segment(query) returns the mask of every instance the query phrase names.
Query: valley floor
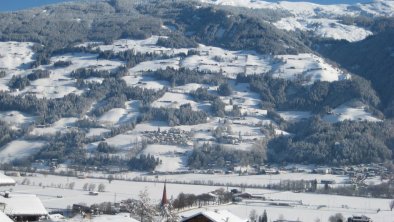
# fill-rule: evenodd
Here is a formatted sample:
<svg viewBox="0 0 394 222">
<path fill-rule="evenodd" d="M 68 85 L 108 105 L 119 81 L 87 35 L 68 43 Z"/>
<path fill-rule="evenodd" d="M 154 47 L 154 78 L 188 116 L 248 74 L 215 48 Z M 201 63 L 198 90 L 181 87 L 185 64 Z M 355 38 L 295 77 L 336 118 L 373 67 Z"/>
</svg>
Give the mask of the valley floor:
<svg viewBox="0 0 394 222">
<path fill-rule="evenodd" d="M 259 215 L 266 209 L 269 219 L 277 219 L 283 217 L 290 220 L 313 221 L 328 221 L 329 216 L 340 213 L 347 217 L 354 215 L 365 215 L 369 217 L 374 221 L 394 221 L 394 212 L 389 210 L 389 199 L 354 197 L 350 197 L 330 195 L 284 192 L 271 190 L 246 188 L 245 192 L 249 193 L 255 196 L 261 196 L 266 198 L 266 200 L 245 200 L 239 203 L 217 206 L 210 206 L 205 208 L 210 210 L 221 209 L 225 209 L 242 218 L 248 218 L 251 211 L 255 209 Z M 159 182 L 138 182 L 122 180 L 114 180 L 110 182 L 106 179 L 80 179 L 73 177 L 57 176 L 51 175 L 33 174 L 32 176 L 26 177 L 14 177 L 18 185 L 12 189 L 15 194 L 36 194 L 42 201 L 45 207 L 50 211 L 69 208 L 73 204 L 84 203 L 90 205 L 95 203 L 110 202 L 117 202 L 131 198 L 138 199 L 138 195 L 141 190 L 147 189 L 153 202 L 159 202 L 162 194 L 163 183 Z M 201 185 L 192 185 L 169 183 L 167 186 L 167 194 L 170 199 L 176 198 L 180 192 L 187 193 L 200 194 L 209 192 L 221 188 L 227 189 L 238 188 L 229 186 L 229 187 Z M 264 183 L 265 180 L 263 176 L 245 176 L 223 175 L 213 175 L 211 178 L 206 175 L 199 175 L 197 174 L 193 176 L 197 180 L 211 179 L 216 176 L 222 181 L 232 181 L 236 180 L 240 182 L 251 183 Z M 98 184 L 104 184 L 106 189 L 97 196 L 92 196 L 82 189 L 85 183 L 100 185 Z M 188 175 L 174 175 L 167 179 L 180 181 L 187 180 Z M 200 209 L 188 210 L 178 213 L 183 216 L 187 216 L 204 209 Z M 74 189 L 66 189 L 67 184 L 75 183 Z M 138 174 L 132 175 L 124 175 L 124 179 L 128 178 L 130 179 Z M 278 203 L 286 203 L 287 206 L 274 206 Z M 159 176 L 158 180 L 166 179 L 168 176 Z M 301 175 L 293 174 L 298 180 Z M 340 182 L 341 178 L 336 178 Z M 272 180 L 278 180 L 278 177 Z"/>
</svg>

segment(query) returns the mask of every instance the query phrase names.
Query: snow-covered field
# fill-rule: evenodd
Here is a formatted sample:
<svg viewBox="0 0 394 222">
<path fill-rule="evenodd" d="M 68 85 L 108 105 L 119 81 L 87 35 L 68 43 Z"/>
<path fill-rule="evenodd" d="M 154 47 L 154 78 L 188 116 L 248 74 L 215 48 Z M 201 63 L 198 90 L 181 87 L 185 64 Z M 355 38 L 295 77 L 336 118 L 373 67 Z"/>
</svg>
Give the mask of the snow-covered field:
<svg viewBox="0 0 394 222">
<path fill-rule="evenodd" d="M 191 210 L 181 213 L 181 215 L 187 216 L 199 211 L 207 209 L 225 209 L 242 218 L 248 218 L 251 211 L 256 210 L 260 215 L 265 209 L 270 220 L 278 219 L 282 215 L 287 219 L 295 220 L 299 219 L 306 222 L 312 222 L 319 218 L 322 221 L 328 221 L 328 217 L 336 213 L 341 213 L 346 217 L 354 215 L 366 215 L 376 221 L 385 221 L 389 222 L 393 221 L 394 213 L 389 210 L 389 199 L 368 198 L 339 196 L 285 192 L 279 192 L 270 190 L 258 189 L 247 189 L 244 191 L 254 195 L 266 197 L 266 201 L 256 200 L 245 200 L 241 203 L 221 206 L 215 206 L 207 207 Z M 17 185 L 13 192 L 17 194 L 23 194 L 28 193 L 35 194 L 41 199 L 43 203 L 49 210 L 61 208 L 66 208 L 74 203 L 83 203 L 90 204 L 108 201 L 118 201 L 129 198 L 138 198 L 139 191 L 147 189 L 153 202 L 158 204 L 162 195 L 163 183 L 156 183 L 121 181 L 115 180 L 110 183 L 106 180 L 98 179 L 79 179 L 72 177 L 50 176 L 52 175 L 44 176 L 39 174 L 33 177 L 27 177 L 30 181 L 30 185 Z M 199 194 L 212 191 L 222 187 L 196 185 L 181 185 L 168 183 L 167 186 L 167 194 L 170 199 L 175 198 L 180 192 Z M 97 185 L 103 183 L 106 187 L 106 191 L 96 196 L 91 196 L 81 189 L 85 183 L 93 183 Z M 75 182 L 75 188 L 72 190 L 61 188 L 52 188 L 60 185 L 64 186 L 70 182 Z M 289 203 L 291 206 L 275 206 L 270 204 L 277 202 L 282 202 Z M 197 181 L 203 179 L 208 175 L 193 175 Z M 20 182 L 25 178 L 16 176 L 15 180 Z M 160 180 L 169 178 L 168 174 L 167 176 L 159 176 Z M 184 175 L 179 175 L 177 179 L 182 179 Z M 225 189 L 230 189 L 233 187 L 223 187 Z M 63 198 L 57 198 L 58 194 Z M 40 184 L 46 188 L 38 186 Z M 241 181 L 238 177 L 237 181 Z"/>
<path fill-rule="evenodd" d="M 160 98 L 152 103 L 152 107 L 154 107 L 161 108 L 159 107 L 168 108 L 178 108 L 182 105 L 186 104 L 190 104 L 193 110 L 197 110 L 198 103 L 194 102 L 194 100 L 192 100 L 191 96 L 188 95 L 183 93 L 179 93 L 167 92 Z"/>
<path fill-rule="evenodd" d="M 193 174 L 171 175 L 165 175 L 167 181 L 178 182 L 189 182 L 197 181 L 201 183 L 212 183 L 233 184 L 237 185 L 246 184 L 252 186 L 259 186 L 273 184 L 277 184 L 285 180 L 294 180 L 298 179 L 309 180 L 316 180 L 320 183 L 321 180 L 334 180 L 338 184 L 343 184 L 348 180 L 348 176 L 332 175 L 313 174 L 305 173 L 280 173 L 282 174 L 266 175 L 250 175 L 240 176 L 237 174 Z M 154 176 L 149 176 L 146 178 L 154 179 Z"/>
<path fill-rule="evenodd" d="M 316 81 L 325 81 L 330 82 L 343 80 L 350 79 L 350 74 L 345 73 L 338 68 L 332 66 L 327 63 L 321 58 L 316 55 L 310 54 L 301 54 L 297 55 L 280 55 L 275 57 L 281 61 L 277 65 L 273 70 L 272 76 L 275 78 L 282 78 L 291 80 L 295 80 L 307 83 L 312 83 Z"/>
<path fill-rule="evenodd" d="M 39 79 L 32 82 L 30 87 L 28 87 L 21 92 L 31 92 L 35 94 L 39 97 L 54 98 L 60 98 L 70 93 L 81 94 L 82 92 L 75 87 L 76 80 L 70 77 L 70 73 L 81 68 L 89 68 L 97 70 L 107 70 L 111 71 L 122 65 L 123 63 L 119 61 L 103 60 L 97 60 L 97 54 L 73 53 L 65 54 L 60 56 L 56 56 L 51 58 L 51 64 L 47 66 L 38 67 L 38 69 L 47 69 L 51 71 L 51 75 L 50 78 Z M 71 62 L 71 65 L 63 68 L 56 68 L 52 67 L 52 64 L 59 61 L 67 61 Z"/>
<path fill-rule="evenodd" d="M 0 162 L 3 163 L 11 161 L 15 159 L 17 159 L 27 157 L 34 154 L 39 151 L 39 149 L 43 146 L 44 146 L 45 142 L 39 141 L 31 141 L 19 140 L 15 140 L 5 145 L 0 151 Z"/>
<path fill-rule="evenodd" d="M 177 146 L 167 145 L 148 145 L 148 147 L 142 152 L 145 154 L 149 154 L 154 155 L 154 156 L 159 158 L 162 162 L 159 166 L 156 167 L 155 171 L 162 172 L 172 172 L 180 170 L 186 170 L 186 161 L 185 157 L 182 153 L 186 153 L 184 152 L 190 151 L 190 149 Z"/>
<path fill-rule="evenodd" d="M 366 107 L 362 106 L 356 107 L 351 107 L 345 104 L 344 104 L 332 110 L 331 113 L 323 117 L 323 119 L 329 122 L 335 122 L 347 120 L 356 121 L 366 121 L 377 122 L 382 120 L 372 116 L 372 114 L 366 111 Z"/>
<path fill-rule="evenodd" d="M 161 38 L 168 38 L 165 36 L 155 36 L 155 35 L 146 39 L 140 40 L 127 39 L 123 39 L 115 40 L 111 45 L 105 45 L 102 43 L 93 42 L 89 42 L 82 44 L 76 46 L 84 46 L 93 45 L 95 49 L 99 49 L 102 51 L 106 51 L 108 50 L 116 52 L 120 52 L 128 50 L 133 50 L 137 53 L 151 53 L 171 55 L 182 53 L 187 54 L 188 49 L 172 49 L 163 47 L 156 45 L 160 37 Z"/>
<path fill-rule="evenodd" d="M 34 122 L 35 118 L 34 116 L 31 116 L 18 111 L 9 111 L 5 112 L 0 112 L 0 119 L 5 122 L 16 128 L 19 128 L 30 123 Z"/>
<path fill-rule="evenodd" d="M 33 43 L 27 42 L 0 42 L 0 69 L 13 70 L 24 68 L 31 62 L 33 61 L 33 56 L 34 54 L 31 48 L 33 45 Z"/>
<path fill-rule="evenodd" d="M 55 134 L 57 132 L 68 130 L 73 126 L 78 119 L 78 118 L 71 117 L 69 118 L 62 118 L 57 121 L 54 123 L 48 126 L 43 126 L 34 128 L 30 133 L 32 135 L 40 136 L 45 135 Z"/>
<path fill-rule="evenodd" d="M 334 19 L 320 18 L 317 19 L 315 18 L 291 17 L 286 17 L 273 24 L 278 28 L 290 31 L 300 30 L 310 32 L 319 37 L 332 39 L 339 40 L 346 40 L 350 42 L 360 41 L 373 34 L 372 32 L 363 28 L 352 25 L 347 25 L 340 23 L 340 21 Z"/>
</svg>

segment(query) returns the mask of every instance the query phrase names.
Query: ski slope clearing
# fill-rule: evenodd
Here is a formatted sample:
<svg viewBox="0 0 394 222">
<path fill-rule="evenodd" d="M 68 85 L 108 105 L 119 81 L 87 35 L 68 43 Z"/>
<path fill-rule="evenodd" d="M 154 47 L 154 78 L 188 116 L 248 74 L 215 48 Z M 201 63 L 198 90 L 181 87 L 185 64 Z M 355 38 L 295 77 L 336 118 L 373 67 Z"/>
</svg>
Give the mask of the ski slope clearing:
<svg viewBox="0 0 394 222">
<path fill-rule="evenodd" d="M 140 135 L 128 134 L 120 134 L 118 135 L 113 137 L 107 138 L 105 140 L 108 144 L 117 148 L 123 151 L 126 151 L 134 148 L 135 144 L 140 141 L 141 141 L 142 137 Z"/>
<path fill-rule="evenodd" d="M 323 117 L 323 119 L 329 122 L 333 123 L 347 120 L 356 121 L 366 121 L 377 122 L 382 120 L 372 116 L 372 114 L 366 111 L 366 107 L 364 106 L 352 107 L 348 105 L 345 104 L 338 107 L 331 111 L 331 113 Z"/>
<path fill-rule="evenodd" d="M 300 81 L 305 84 L 311 84 L 316 81 L 325 81 L 330 82 L 344 80 L 351 78 L 350 74 L 344 72 L 338 68 L 332 66 L 324 61 L 324 59 L 313 54 L 300 54 L 298 55 L 280 55 L 275 57 L 279 60 L 276 66 L 273 70 L 272 77 L 277 78 L 281 78 L 296 81 Z"/>
<path fill-rule="evenodd" d="M 193 110 L 197 110 L 198 105 L 189 95 L 182 93 L 180 93 L 166 92 L 162 97 L 152 103 L 152 107 L 163 108 L 178 108 L 183 105 L 186 104 L 190 104 Z"/>
<path fill-rule="evenodd" d="M 190 149 L 177 146 L 167 145 L 147 145 L 149 146 L 145 149 L 144 149 L 142 153 L 146 155 L 149 154 L 153 155 L 156 158 L 158 158 L 163 162 L 155 168 L 155 171 L 162 172 L 173 172 L 181 170 L 185 170 L 187 169 L 186 164 L 186 156 L 184 156 L 184 153 L 191 150 Z"/>
<path fill-rule="evenodd" d="M 35 121 L 35 117 L 28 115 L 18 111 L 8 111 L 6 112 L 0 112 L 0 119 L 5 122 L 13 126 L 13 127 L 20 128 L 24 126 L 34 122 Z"/>
<path fill-rule="evenodd" d="M 34 128 L 30 133 L 30 135 L 41 136 L 45 135 L 49 135 L 54 134 L 58 132 L 63 132 L 67 130 L 70 130 L 74 125 L 78 118 L 70 117 L 72 118 L 62 118 L 50 125 L 44 125 Z"/>
<path fill-rule="evenodd" d="M 105 128 L 90 128 L 86 135 L 86 137 L 90 137 L 99 136 L 104 133 L 109 132 L 110 132 L 110 130 Z"/>
<path fill-rule="evenodd" d="M 125 104 L 125 108 L 114 108 L 108 111 L 98 118 L 98 121 L 104 125 L 109 126 L 117 125 L 131 120 L 136 118 L 138 116 L 140 103 L 139 101 L 127 101 Z"/>
<path fill-rule="evenodd" d="M 307 119 L 311 117 L 312 116 L 311 112 L 303 111 L 278 111 L 277 113 L 286 121 L 298 121 L 303 119 Z"/>
<path fill-rule="evenodd" d="M 22 69 L 27 68 L 29 63 L 33 61 L 33 56 L 34 54 L 31 48 L 34 44 L 35 43 L 25 42 L 16 42 L 10 41 L 12 42 L 0 42 L 0 70 L 2 69 L 11 70 Z"/>
<path fill-rule="evenodd" d="M 112 109 L 103 114 L 98 120 L 100 120 L 98 121 L 104 124 L 111 125 L 112 125 L 119 122 L 122 117 L 127 113 L 125 109 L 121 108 L 116 108 Z"/>
<path fill-rule="evenodd" d="M 7 163 L 13 160 L 17 159 L 21 159 L 27 157 L 34 154 L 39 151 L 41 147 L 45 145 L 45 142 L 39 141 L 38 141 L 15 140 L 5 145 L 3 149 L 1 149 L 0 154 L 0 162 L 3 163 Z"/>
<path fill-rule="evenodd" d="M 131 75 L 122 77 L 126 82 L 127 85 L 130 86 L 138 87 L 148 89 L 159 90 L 164 88 L 165 87 L 169 87 L 169 85 L 168 81 L 162 81 L 156 80 L 150 76 L 137 74 L 135 75 Z M 165 69 L 167 67 L 161 67 Z"/>
</svg>

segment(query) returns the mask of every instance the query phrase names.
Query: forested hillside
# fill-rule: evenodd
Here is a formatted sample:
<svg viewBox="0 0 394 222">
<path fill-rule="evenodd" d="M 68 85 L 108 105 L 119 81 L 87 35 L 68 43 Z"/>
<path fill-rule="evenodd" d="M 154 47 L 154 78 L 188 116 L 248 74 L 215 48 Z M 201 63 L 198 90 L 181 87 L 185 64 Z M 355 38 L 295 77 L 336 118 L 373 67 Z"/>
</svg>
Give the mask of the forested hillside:
<svg viewBox="0 0 394 222">
<path fill-rule="evenodd" d="M 66 3 L 28 10 L 0 14 L 0 143 L 0 163 L 27 166 L 55 159 L 61 163 L 90 166 L 120 166 L 129 170 L 150 171 L 157 169 L 179 171 L 188 168 L 229 168 L 237 166 L 292 163 L 337 165 L 392 162 L 394 149 L 393 117 L 394 113 L 394 38 L 392 17 L 363 14 L 355 16 L 347 11 L 316 15 L 314 11 L 298 12 L 284 8 L 253 8 L 210 4 L 199 1 L 171 0 L 160 1 L 99 0 Z M 350 39 L 342 37 L 357 31 L 361 34 Z M 298 29 L 288 29 L 288 23 L 297 25 Z"/>
</svg>

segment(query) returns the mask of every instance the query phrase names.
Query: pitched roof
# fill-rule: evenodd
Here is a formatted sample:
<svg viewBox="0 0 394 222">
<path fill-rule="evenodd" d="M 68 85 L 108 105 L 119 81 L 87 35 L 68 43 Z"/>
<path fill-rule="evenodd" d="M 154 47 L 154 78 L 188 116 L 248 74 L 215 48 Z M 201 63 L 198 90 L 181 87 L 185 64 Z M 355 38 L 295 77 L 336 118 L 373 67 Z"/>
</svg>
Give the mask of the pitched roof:
<svg viewBox="0 0 394 222">
<path fill-rule="evenodd" d="M 13 222 L 11 219 L 2 212 L 0 210 L 0 221 L 3 222 Z"/>
<path fill-rule="evenodd" d="M 197 213 L 186 218 L 182 219 L 182 221 L 186 221 L 195 217 L 202 215 L 207 218 L 214 222 L 247 222 L 247 220 L 246 219 L 242 219 L 238 217 L 226 210 L 221 210 L 219 211 L 205 211 Z"/>
<path fill-rule="evenodd" d="M 15 180 L 10 177 L 7 176 L 1 173 L 0 174 L 0 186 L 14 186 L 16 182 L 15 181 Z"/>
<path fill-rule="evenodd" d="M 5 208 L 4 213 L 8 215 L 19 215 L 24 216 L 31 215 L 38 216 L 47 215 L 48 213 L 41 201 L 36 195 L 19 195 L 11 194 L 9 198 L 6 198 L 2 196 L 0 196 L 0 203 L 4 203 L 6 204 Z"/>
</svg>

